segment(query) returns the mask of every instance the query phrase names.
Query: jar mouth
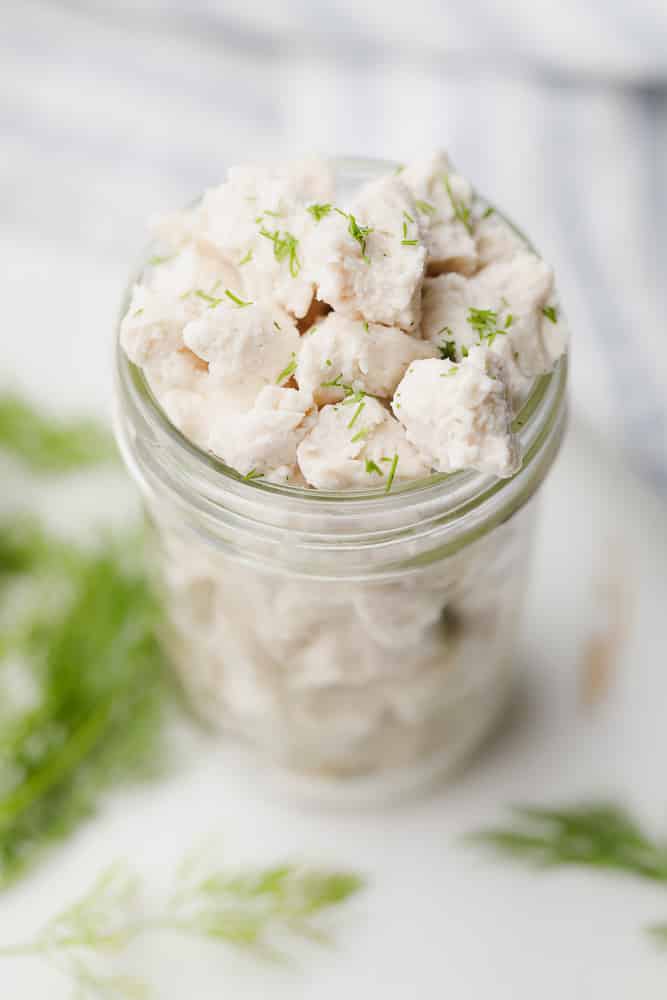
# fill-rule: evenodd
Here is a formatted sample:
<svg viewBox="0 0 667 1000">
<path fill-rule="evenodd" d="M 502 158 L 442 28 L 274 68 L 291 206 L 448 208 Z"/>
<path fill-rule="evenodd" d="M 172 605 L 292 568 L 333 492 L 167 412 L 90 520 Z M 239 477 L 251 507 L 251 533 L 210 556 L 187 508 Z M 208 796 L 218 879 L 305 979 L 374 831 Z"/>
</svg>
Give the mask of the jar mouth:
<svg viewBox="0 0 667 1000">
<path fill-rule="evenodd" d="M 173 515 L 216 543 L 228 545 L 232 532 L 236 550 L 252 549 L 257 539 L 284 555 L 287 529 L 291 553 L 331 552 L 340 561 L 346 549 L 397 544 L 409 534 L 413 540 L 432 538 L 459 547 L 506 518 L 526 501 L 546 475 L 562 438 L 568 363 L 566 354 L 551 372 L 536 378 L 513 423 L 522 455 L 522 466 L 511 478 L 503 479 L 469 469 L 447 474 L 435 473 L 418 480 L 394 481 L 390 493 L 383 487 L 338 491 L 319 490 L 246 478 L 189 439 L 169 420 L 141 370 L 125 356 L 115 329 L 116 375 L 114 422 L 121 454 L 150 506 L 166 499 Z M 338 175 L 351 175 L 363 181 L 396 168 L 393 162 L 334 158 L 329 161 Z M 133 281 L 124 295 L 119 322 L 128 307 Z M 528 248 L 535 249 L 518 228 L 498 212 L 515 230 Z M 138 279 L 150 254 L 148 250 L 133 278 Z"/>
<path fill-rule="evenodd" d="M 315 502 L 353 503 L 372 501 L 387 503 L 393 498 L 432 490 L 439 487 L 455 491 L 465 484 L 475 492 L 475 487 L 491 481 L 501 483 L 509 481 L 472 470 L 460 470 L 450 473 L 434 473 L 419 479 L 393 482 L 390 493 L 385 487 L 332 491 L 271 482 L 260 478 L 246 478 L 213 454 L 200 447 L 172 423 L 150 386 L 141 368 L 129 360 L 116 338 L 117 379 L 148 422 L 155 423 L 157 432 L 190 459 L 200 464 L 203 475 L 212 474 L 256 493 Z M 566 356 L 556 364 L 552 372 L 535 378 L 528 395 L 512 422 L 512 430 L 518 436 L 522 459 L 522 466 L 515 475 L 520 473 L 532 456 L 545 404 L 549 402 L 554 390 L 553 381 L 565 380 L 567 361 Z"/>
</svg>

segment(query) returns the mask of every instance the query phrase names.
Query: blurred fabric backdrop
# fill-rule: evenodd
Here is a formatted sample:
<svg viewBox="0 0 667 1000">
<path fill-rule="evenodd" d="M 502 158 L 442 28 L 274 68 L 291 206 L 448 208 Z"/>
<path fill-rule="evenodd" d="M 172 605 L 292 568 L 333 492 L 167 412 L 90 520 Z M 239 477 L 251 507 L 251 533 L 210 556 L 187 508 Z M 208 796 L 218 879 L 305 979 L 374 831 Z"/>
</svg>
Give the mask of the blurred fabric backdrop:
<svg viewBox="0 0 667 1000">
<path fill-rule="evenodd" d="M 228 163 L 309 153 L 371 155 L 404 161 L 435 146 L 446 147 L 463 172 L 526 231 L 557 269 L 562 297 L 574 333 L 573 408 L 578 418 L 595 425 L 607 446 L 620 450 L 667 496 L 667 184 L 667 5 L 664 0 L 416 0 L 376 3 L 359 0 L 295 0 L 283 2 L 204 0 L 11 0 L 3 4 L 0 40 L 0 289 L 3 301 L 2 378 L 53 405 L 91 409 L 109 405 L 112 329 L 124 283 L 145 237 L 144 221 L 153 212 L 180 205 L 220 179 Z"/>
</svg>

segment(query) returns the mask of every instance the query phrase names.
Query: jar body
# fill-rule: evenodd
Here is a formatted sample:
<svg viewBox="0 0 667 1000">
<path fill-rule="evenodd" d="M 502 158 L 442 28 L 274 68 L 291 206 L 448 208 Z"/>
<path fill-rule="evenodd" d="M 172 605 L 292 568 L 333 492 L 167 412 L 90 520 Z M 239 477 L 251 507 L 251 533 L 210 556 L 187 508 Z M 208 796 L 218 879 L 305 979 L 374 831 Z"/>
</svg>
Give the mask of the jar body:
<svg viewBox="0 0 667 1000">
<path fill-rule="evenodd" d="M 505 706 L 512 679 L 513 655 L 535 517 L 533 499 L 504 521 L 454 553 L 406 572 L 356 580 L 309 577 L 244 561 L 219 550 L 160 518 L 159 505 L 151 510 L 155 563 L 167 613 L 166 641 L 169 655 L 195 708 L 208 723 L 258 748 L 264 757 L 296 774 L 323 779 L 403 778 L 412 785 L 454 766 L 482 740 Z"/>
</svg>

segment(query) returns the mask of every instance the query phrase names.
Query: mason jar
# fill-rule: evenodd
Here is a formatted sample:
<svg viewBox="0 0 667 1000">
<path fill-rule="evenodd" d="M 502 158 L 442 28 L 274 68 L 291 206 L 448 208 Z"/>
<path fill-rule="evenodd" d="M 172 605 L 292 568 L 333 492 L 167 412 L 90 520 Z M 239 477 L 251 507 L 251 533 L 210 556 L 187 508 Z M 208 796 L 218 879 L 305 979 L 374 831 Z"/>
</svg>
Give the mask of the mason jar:
<svg viewBox="0 0 667 1000">
<path fill-rule="evenodd" d="M 115 432 L 125 461 L 142 494 L 150 527 L 150 550 L 166 613 L 164 641 L 167 654 L 198 714 L 226 738 L 236 738 L 260 754 L 265 762 L 307 790 L 362 798 L 395 796 L 450 771 L 479 745 L 502 713 L 511 690 L 518 625 L 535 523 L 535 495 L 557 454 L 565 423 L 566 358 L 549 374 L 537 378 L 515 421 L 523 458 L 522 468 L 508 480 L 468 470 L 394 485 L 391 490 L 328 492 L 246 479 L 191 442 L 170 423 L 142 374 L 117 346 Z M 343 162 L 338 170 L 361 179 L 386 170 L 386 165 Z"/>
</svg>

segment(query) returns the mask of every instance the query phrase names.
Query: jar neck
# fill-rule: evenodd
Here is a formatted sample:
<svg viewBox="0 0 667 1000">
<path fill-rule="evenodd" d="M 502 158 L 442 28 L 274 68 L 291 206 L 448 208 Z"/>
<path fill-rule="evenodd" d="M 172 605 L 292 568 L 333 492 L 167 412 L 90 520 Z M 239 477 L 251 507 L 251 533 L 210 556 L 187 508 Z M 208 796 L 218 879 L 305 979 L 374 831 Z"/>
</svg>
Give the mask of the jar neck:
<svg viewBox="0 0 667 1000">
<path fill-rule="evenodd" d="M 118 346 L 115 403 L 115 429 L 123 457 L 140 488 L 151 516 L 172 530 L 239 558 L 310 576 L 358 574 L 365 557 L 375 572 L 392 572 L 445 557 L 506 520 L 528 500 L 542 482 L 557 453 L 564 429 L 567 358 L 563 358 L 553 372 L 538 379 L 514 423 L 524 462 L 513 478 L 501 480 L 475 471 L 433 476 L 418 482 L 395 484 L 389 495 L 379 491 L 328 493 L 245 479 L 188 440 L 169 421 L 152 394 L 141 371 L 129 362 Z"/>
</svg>

